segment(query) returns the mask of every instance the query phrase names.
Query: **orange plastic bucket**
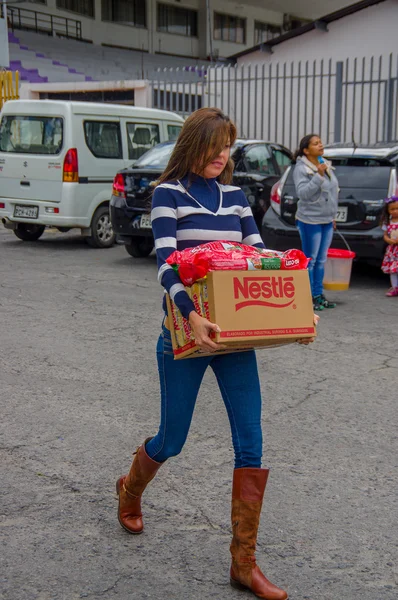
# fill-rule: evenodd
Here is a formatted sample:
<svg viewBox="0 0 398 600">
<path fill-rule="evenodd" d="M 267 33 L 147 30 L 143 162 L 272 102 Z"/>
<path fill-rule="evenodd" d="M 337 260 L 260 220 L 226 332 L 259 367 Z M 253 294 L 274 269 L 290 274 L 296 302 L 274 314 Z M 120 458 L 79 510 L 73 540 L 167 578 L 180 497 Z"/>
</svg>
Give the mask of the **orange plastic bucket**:
<svg viewBox="0 0 398 600">
<path fill-rule="evenodd" d="M 330 248 L 328 252 L 323 283 L 325 289 L 337 291 L 343 291 L 349 289 L 350 282 L 353 258 L 355 258 L 355 253 L 349 250 Z"/>
</svg>

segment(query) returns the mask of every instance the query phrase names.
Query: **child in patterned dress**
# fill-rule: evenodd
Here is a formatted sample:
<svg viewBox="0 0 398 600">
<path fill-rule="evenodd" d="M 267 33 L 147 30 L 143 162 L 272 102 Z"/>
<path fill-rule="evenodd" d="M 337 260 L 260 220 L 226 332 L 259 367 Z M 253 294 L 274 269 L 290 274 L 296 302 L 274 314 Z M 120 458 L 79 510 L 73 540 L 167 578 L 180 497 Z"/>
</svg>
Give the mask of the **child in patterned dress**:
<svg viewBox="0 0 398 600">
<path fill-rule="evenodd" d="M 384 241 L 388 244 L 382 264 L 382 269 L 384 273 L 390 274 L 391 286 L 390 290 L 386 294 L 387 297 L 398 297 L 398 196 L 392 196 L 386 199 L 381 218 L 381 226 L 384 231 Z"/>
</svg>

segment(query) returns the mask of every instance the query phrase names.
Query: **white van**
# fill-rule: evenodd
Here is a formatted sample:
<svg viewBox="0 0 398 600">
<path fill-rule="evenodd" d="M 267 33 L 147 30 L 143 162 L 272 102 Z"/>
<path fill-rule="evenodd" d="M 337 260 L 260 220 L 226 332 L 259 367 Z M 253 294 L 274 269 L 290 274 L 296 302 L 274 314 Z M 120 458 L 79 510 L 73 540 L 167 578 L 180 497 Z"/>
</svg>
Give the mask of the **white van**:
<svg viewBox="0 0 398 600">
<path fill-rule="evenodd" d="M 38 240 L 47 226 L 55 227 L 63 232 L 73 228 L 80 228 L 88 243 L 94 247 L 110 247 L 116 241 L 109 217 L 109 202 L 111 197 L 113 179 L 118 170 L 128 167 L 145 152 L 158 143 L 177 138 L 184 121 L 179 115 L 171 112 L 146 108 L 107 104 L 45 100 L 16 100 L 6 102 L 1 113 L 0 134 L 0 218 L 7 229 L 12 229 L 19 239 L 30 241 Z"/>
</svg>

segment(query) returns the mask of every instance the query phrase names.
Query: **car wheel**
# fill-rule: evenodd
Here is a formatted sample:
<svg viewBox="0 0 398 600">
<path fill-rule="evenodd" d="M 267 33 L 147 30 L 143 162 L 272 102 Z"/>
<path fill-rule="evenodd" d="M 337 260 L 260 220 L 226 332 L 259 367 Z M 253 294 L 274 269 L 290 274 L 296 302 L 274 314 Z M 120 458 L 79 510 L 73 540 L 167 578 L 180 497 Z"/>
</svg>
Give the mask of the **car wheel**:
<svg viewBox="0 0 398 600">
<path fill-rule="evenodd" d="M 154 247 L 153 241 L 143 237 L 136 237 L 132 238 L 130 243 L 125 245 L 126 250 L 132 257 L 137 258 L 142 258 L 146 257 L 150 255 Z"/>
<path fill-rule="evenodd" d="M 35 241 L 39 239 L 42 235 L 45 229 L 45 226 L 23 223 L 19 223 L 13 233 L 21 240 L 26 241 Z"/>
<path fill-rule="evenodd" d="M 116 237 L 112 227 L 109 212 L 109 208 L 106 206 L 102 206 L 97 209 L 94 214 L 92 219 L 91 226 L 92 236 L 86 237 L 86 241 L 91 247 L 98 248 L 108 248 L 114 245 Z"/>
</svg>

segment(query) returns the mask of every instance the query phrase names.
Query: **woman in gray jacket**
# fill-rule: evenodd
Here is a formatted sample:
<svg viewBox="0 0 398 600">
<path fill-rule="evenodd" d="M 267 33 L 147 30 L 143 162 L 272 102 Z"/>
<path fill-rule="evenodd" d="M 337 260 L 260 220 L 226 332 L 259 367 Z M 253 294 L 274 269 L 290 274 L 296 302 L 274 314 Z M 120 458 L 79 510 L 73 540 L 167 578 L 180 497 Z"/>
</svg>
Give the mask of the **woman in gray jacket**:
<svg viewBox="0 0 398 600">
<path fill-rule="evenodd" d="M 296 216 L 296 220 L 301 239 L 303 251 L 307 257 L 311 259 L 308 268 L 313 299 L 314 309 L 319 311 L 325 308 L 334 308 L 336 305 L 325 298 L 323 291 L 323 279 L 328 250 L 332 241 L 338 205 L 338 195 L 339 191 L 338 182 L 329 161 L 323 159 L 324 148 L 320 137 L 315 134 L 308 134 L 301 140 L 299 149 L 295 155 L 296 163 L 293 175 L 297 195 L 299 199 Z"/>
</svg>

